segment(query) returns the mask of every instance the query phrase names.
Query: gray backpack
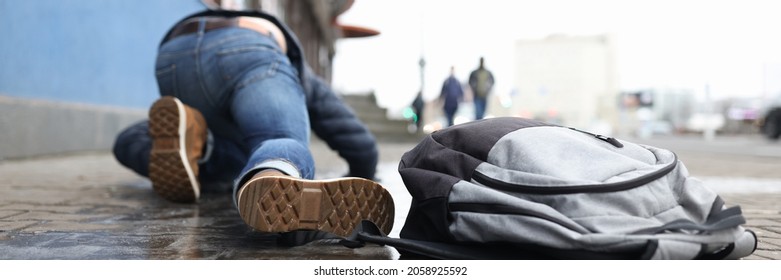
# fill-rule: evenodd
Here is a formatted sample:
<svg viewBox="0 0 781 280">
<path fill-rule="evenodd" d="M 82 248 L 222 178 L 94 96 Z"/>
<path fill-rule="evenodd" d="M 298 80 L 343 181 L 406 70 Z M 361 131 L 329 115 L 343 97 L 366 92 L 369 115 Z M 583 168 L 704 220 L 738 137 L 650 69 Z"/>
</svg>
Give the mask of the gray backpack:
<svg viewBox="0 0 781 280">
<path fill-rule="evenodd" d="M 673 152 L 532 120 L 513 118 L 493 118 L 460 125 L 434 132 L 402 157 L 398 171 L 414 200 L 399 239 L 382 236 L 368 224 L 354 233 L 352 240 L 358 243 L 369 242 L 395 246 L 405 258 L 475 259 L 736 259 L 750 255 L 756 248 L 756 235 L 740 226 L 746 222 L 738 206 L 727 207 L 717 194 L 705 187 L 701 181 L 691 177 Z"/>
</svg>

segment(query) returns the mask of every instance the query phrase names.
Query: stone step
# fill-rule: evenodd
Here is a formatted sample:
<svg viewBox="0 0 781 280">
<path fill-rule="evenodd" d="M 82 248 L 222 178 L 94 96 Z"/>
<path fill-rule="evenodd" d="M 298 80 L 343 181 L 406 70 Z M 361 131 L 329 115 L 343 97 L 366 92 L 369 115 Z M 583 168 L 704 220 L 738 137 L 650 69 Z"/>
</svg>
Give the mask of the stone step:
<svg viewBox="0 0 781 280">
<path fill-rule="evenodd" d="M 409 123 L 405 121 L 395 120 L 387 120 L 382 121 L 364 121 L 364 122 L 372 133 L 380 140 L 394 139 L 415 140 L 415 141 L 419 140 L 419 135 L 409 133 Z"/>
<path fill-rule="evenodd" d="M 384 112 L 381 112 L 365 110 L 357 111 L 359 110 L 353 110 L 355 113 L 362 121 L 367 122 L 380 122 L 389 121 L 388 117 L 386 116 Z"/>
<path fill-rule="evenodd" d="M 365 115 L 373 115 L 380 116 L 387 119 L 387 109 L 377 106 L 377 104 L 367 98 L 356 96 L 345 96 L 343 99 L 346 104 L 354 110 L 356 114 Z"/>
<path fill-rule="evenodd" d="M 364 104 L 372 106 L 376 105 L 376 99 L 372 93 L 367 93 L 369 94 L 351 94 L 341 95 L 342 99 L 349 104 Z"/>
<path fill-rule="evenodd" d="M 422 136 L 416 133 L 409 133 L 408 127 L 410 122 L 403 120 L 392 120 L 387 118 L 387 109 L 379 107 L 376 103 L 376 98 L 371 94 L 353 94 L 341 96 L 344 102 L 353 109 L 359 119 L 363 121 L 379 141 L 406 142 L 416 142 L 420 140 Z"/>
</svg>

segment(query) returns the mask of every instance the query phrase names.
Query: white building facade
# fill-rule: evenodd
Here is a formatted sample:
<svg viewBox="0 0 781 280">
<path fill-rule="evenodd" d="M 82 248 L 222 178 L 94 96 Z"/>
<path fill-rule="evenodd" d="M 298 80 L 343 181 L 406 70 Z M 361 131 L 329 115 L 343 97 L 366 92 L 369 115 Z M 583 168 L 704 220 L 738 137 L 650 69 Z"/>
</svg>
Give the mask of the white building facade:
<svg viewBox="0 0 781 280">
<path fill-rule="evenodd" d="M 504 97 L 505 101 L 490 107 L 497 109 L 491 114 L 498 115 L 509 115 L 533 118 L 580 128 L 602 130 L 594 132 L 611 133 L 619 126 L 617 77 L 613 44 L 608 35 L 588 36 L 570 36 L 554 35 L 541 40 L 521 40 L 516 43 L 514 60 L 515 68 L 513 93 Z"/>
</svg>

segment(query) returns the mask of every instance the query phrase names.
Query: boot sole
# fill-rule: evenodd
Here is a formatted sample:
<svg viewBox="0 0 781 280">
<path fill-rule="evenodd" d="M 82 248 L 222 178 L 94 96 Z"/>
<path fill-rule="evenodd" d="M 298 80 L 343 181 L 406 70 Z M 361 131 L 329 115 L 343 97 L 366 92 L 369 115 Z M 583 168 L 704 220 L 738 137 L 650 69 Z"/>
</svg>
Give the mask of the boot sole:
<svg viewBox="0 0 781 280">
<path fill-rule="evenodd" d="M 347 178 L 332 180 L 306 180 L 289 177 L 270 176 L 255 178 L 246 183 L 237 196 L 240 216 L 250 226 L 258 231 L 275 233 L 288 232 L 299 230 L 318 230 L 345 237 L 349 236 L 357 225 L 363 220 L 373 221 L 386 235 L 391 231 L 394 220 L 394 203 L 389 193 L 378 183 L 360 178 Z"/>
<path fill-rule="evenodd" d="M 186 113 L 183 104 L 177 99 L 169 97 L 163 97 L 154 103 L 149 112 L 149 132 L 153 141 L 149 164 L 149 175 L 154 191 L 165 199 L 176 202 L 194 202 L 199 198 L 200 192 L 199 184 L 187 157 L 185 140 L 186 130 Z"/>
</svg>

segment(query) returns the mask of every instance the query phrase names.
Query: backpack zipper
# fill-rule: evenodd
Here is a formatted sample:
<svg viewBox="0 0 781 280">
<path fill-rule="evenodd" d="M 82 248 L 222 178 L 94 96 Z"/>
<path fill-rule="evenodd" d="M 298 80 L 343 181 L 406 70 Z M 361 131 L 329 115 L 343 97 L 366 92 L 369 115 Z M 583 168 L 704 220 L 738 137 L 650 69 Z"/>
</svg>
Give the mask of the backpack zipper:
<svg viewBox="0 0 781 280">
<path fill-rule="evenodd" d="M 514 215 L 525 216 L 546 220 L 552 222 L 576 232 L 583 234 L 589 233 L 589 231 L 583 229 L 572 225 L 572 224 L 557 218 L 543 213 L 515 207 L 504 205 L 473 203 L 449 203 L 448 206 L 449 211 L 454 212 L 465 212 L 485 214 Z"/>
<path fill-rule="evenodd" d="M 569 129 L 590 135 L 598 139 L 606 142 L 618 148 L 622 148 L 625 146 L 621 143 L 616 139 L 612 137 L 596 134 L 589 132 L 570 127 L 568 127 Z"/>
<path fill-rule="evenodd" d="M 603 184 L 580 185 L 556 186 L 540 186 L 517 184 L 506 182 L 492 178 L 478 171 L 474 171 L 472 179 L 486 186 L 503 191 L 546 195 L 584 193 L 599 193 L 621 191 L 638 187 L 654 181 L 670 173 L 677 166 L 677 155 L 673 154 L 674 158 L 671 163 L 657 171 L 630 180 L 619 182 Z"/>
</svg>

